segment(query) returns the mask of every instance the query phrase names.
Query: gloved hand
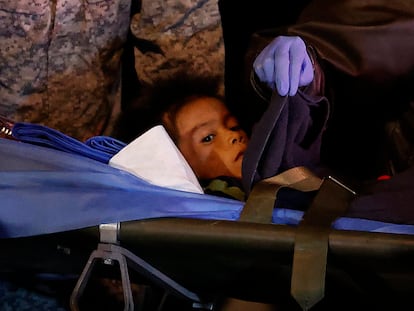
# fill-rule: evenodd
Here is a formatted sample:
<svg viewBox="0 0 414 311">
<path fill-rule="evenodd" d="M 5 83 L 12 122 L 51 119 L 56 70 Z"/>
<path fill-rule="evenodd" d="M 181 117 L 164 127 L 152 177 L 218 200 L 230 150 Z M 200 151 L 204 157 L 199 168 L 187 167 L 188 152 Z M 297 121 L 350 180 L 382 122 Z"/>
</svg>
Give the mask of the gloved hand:
<svg viewBox="0 0 414 311">
<path fill-rule="evenodd" d="M 272 90 L 276 89 L 281 96 L 289 95 L 292 96 L 296 94 L 298 87 L 307 85 L 313 80 L 314 76 L 313 68 L 311 60 L 307 52 L 305 43 L 299 36 L 278 36 L 261 51 L 255 60 L 253 66 L 258 78 L 263 82 L 267 83 Z"/>
</svg>

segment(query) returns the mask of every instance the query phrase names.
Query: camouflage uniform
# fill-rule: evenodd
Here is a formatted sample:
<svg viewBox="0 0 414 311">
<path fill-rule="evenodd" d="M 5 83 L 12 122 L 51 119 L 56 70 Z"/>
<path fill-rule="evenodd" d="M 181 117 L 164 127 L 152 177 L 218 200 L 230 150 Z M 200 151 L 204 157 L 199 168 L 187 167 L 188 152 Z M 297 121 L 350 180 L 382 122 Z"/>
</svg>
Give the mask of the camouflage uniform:
<svg viewBox="0 0 414 311">
<path fill-rule="evenodd" d="M 33 122 L 49 126 L 81 140 L 102 133 L 113 108 L 119 101 L 120 58 L 130 22 L 130 0 L 0 0 L 0 114 L 17 121 Z"/>
<path fill-rule="evenodd" d="M 224 44 L 221 25 L 221 20 L 217 0 L 143 0 L 140 13 L 133 16 L 131 23 L 131 30 L 134 36 L 151 43 L 162 51 L 135 49 L 135 68 L 140 81 L 146 83 L 151 83 L 160 76 L 170 75 L 183 66 L 189 67 L 199 73 L 219 75 L 224 78 Z"/>
</svg>

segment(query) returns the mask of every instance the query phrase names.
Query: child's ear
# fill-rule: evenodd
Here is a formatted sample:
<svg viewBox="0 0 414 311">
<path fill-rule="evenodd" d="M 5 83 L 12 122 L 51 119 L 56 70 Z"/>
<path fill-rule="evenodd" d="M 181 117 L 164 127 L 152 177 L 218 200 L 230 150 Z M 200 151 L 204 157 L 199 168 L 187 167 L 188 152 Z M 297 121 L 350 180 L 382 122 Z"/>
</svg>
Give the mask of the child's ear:
<svg viewBox="0 0 414 311">
<path fill-rule="evenodd" d="M 171 113 L 165 112 L 161 115 L 161 120 L 164 126 L 168 131 L 173 127 L 173 123 Z"/>
<path fill-rule="evenodd" d="M 164 112 L 161 116 L 161 118 L 162 124 L 169 135 L 173 141 L 177 144 L 178 137 L 175 129 L 175 123 L 172 114 L 169 112 Z"/>
</svg>

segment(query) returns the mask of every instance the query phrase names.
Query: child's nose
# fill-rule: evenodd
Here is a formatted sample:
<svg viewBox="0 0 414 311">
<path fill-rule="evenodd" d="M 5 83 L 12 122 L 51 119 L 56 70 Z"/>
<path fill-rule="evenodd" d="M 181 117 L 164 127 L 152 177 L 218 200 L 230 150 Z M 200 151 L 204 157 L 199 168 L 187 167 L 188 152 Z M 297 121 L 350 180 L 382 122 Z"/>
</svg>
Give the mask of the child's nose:
<svg viewBox="0 0 414 311">
<path fill-rule="evenodd" d="M 243 135 L 241 133 L 232 131 L 231 132 L 229 136 L 229 143 L 233 145 L 234 144 L 243 142 Z"/>
</svg>

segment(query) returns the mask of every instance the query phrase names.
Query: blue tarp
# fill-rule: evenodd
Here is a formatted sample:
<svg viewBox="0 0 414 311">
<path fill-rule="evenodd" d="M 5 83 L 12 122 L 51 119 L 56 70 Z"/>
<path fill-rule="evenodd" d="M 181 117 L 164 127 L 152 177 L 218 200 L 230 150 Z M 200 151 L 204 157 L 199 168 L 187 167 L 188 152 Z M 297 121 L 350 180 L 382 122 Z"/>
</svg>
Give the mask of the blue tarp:
<svg viewBox="0 0 414 311">
<path fill-rule="evenodd" d="M 70 151 L 63 151 L 13 140 L 0 139 L 0 238 L 22 237 L 80 229 L 100 224 L 161 217 L 176 217 L 227 220 L 237 220 L 243 207 L 243 202 L 209 195 L 198 194 L 163 188 L 150 184 L 127 172 L 119 170 L 101 162 Z M 399 225 L 361 219 L 341 218 L 335 222 L 334 227 L 338 229 L 400 233 L 414 234 L 414 225 Z M 275 224 L 297 225 L 304 213 L 288 209 L 276 209 L 273 218 Z"/>
</svg>

